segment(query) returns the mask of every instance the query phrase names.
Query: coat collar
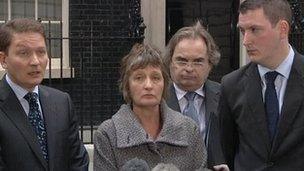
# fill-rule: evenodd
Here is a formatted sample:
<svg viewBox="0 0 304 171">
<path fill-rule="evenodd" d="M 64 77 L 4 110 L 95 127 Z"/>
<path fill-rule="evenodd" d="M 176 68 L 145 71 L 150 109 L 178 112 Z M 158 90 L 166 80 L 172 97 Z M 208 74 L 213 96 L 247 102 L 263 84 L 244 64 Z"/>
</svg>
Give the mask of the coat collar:
<svg viewBox="0 0 304 171">
<path fill-rule="evenodd" d="M 139 145 L 143 144 L 160 142 L 178 146 L 188 146 L 189 144 L 188 140 L 190 139 L 189 136 L 193 136 L 188 134 L 187 130 L 184 120 L 180 118 L 182 115 L 174 111 L 167 106 L 165 102 L 161 102 L 161 116 L 163 119 L 163 126 L 156 140 L 153 140 L 145 131 L 142 127 L 137 118 L 131 109 L 129 105 L 122 105 L 120 109 L 112 118 L 116 130 L 117 140 L 117 144 L 118 148 L 125 148 Z"/>
</svg>

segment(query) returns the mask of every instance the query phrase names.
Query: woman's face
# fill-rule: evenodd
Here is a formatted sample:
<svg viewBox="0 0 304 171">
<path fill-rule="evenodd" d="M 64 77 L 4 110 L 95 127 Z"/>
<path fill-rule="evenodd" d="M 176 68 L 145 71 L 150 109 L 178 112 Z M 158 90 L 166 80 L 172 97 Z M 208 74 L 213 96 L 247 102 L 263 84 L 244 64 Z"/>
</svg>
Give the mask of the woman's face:
<svg viewBox="0 0 304 171">
<path fill-rule="evenodd" d="M 152 107 L 160 104 L 164 87 L 164 79 L 161 71 L 159 67 L 148 66 L 142 69 L 138 69 L 132 72 L 129 79 L 129 84 L 130 94 L 132 101 L 133 105 L 139 107 Z"/>
</svg>

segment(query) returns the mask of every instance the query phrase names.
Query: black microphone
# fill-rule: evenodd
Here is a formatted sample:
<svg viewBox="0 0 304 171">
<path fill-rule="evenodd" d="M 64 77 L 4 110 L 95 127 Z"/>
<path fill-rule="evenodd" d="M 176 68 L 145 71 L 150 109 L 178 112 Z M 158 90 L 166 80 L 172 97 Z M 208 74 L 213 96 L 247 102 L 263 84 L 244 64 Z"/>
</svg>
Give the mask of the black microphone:
<svg viewBox="0 0 304 171">
<path fill-rule="evenodd" d="M 134 158 L 130 160 L 125 163 L 120 170 L 121 171 L 150 171 L 150 168 L 146 161 L 141 159 L 135 158 Z"/>
</svg>

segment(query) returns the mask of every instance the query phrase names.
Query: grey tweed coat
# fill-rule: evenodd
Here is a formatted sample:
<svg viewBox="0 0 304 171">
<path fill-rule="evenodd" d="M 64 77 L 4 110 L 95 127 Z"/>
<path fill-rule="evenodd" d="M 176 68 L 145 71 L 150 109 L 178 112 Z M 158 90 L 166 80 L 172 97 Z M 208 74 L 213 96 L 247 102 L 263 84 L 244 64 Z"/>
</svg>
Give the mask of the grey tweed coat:
<svg viewBox="0 0 304 171">
<path fill-rule="evenodd" d="M 94 136 L 94 171 L 114 170 L 118 170 L 128 161 L 134 158 L 144 159 L 148 164 L 151 169 L 159 163 L 171 163 L 178 167 L 181 170 L 190 170 L 202 169 L 206 167 L 206 162 L 207 156 L 204 144 L 200 137 L 198 129 L 195 123 L 190 119 L 177 112 L 174 111 L 167 106 L 165 102 L 162 102 L 161 107 L 161 115 L 163 122 L 162 128 L 156 140 L 153 140 L 145 131 L 139 122 L 129 105 L 122 105 L 118 112 L 110 119 L 103 122 L 95 133 Z"/>
</svg>

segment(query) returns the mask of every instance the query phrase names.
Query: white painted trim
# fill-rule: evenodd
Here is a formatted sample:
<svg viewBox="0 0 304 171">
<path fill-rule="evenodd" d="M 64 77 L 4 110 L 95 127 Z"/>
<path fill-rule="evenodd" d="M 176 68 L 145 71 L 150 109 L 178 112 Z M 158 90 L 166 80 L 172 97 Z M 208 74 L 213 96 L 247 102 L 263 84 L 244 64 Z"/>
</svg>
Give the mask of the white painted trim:
<svg viewBox="0 0 304 171">
<path fill-rule="evenodd" d="M 239 50 L 240 48 L 239 52 L 240 56 L 239 57 L 239 66 L 241 67 L 247 64 L 250 60 L 248 57 L 246 50 L 246 49 L 243 45 L 242 39 L 243 41 L 243 36 L 240 32 L 240 37 L 239 35 L 240 39 L 239 46 L 240 47 Z"/>
<path fill-rule="evenodd" d="M 52 78 L 74 78 L 74 68 L 72 68 L 72 74 L 71 72 L 71 68 L 63 68 L 62 71 L 62 77 L 61 76 L 61 70 L 57 68 L 58 69 L 53 69 L 52 67 L 51 72 L 51 78 L 54 79 Z M 0 65 L 0 80 L 3 77 L 6 72 Z M 47 69 L 46 69 L 44 77 L 46 79 L 50 78 L 49 77 L 49 71 L 51 70 Z"/>
<path fill-rule="evenodd" d="M 144 42 L 147 43 L 151 44 L 157 47 L 163 52 L 164 52 L 165 46 L 165 34 L 166 28 L 165 30 L 166 22 L 165 24 L 166 14 L 166 0 L 141 0 L 141 14 L 144 19 L 144 24 L 146 25 Z"/>
<path fill-rule="evenodd" d="M 62 0 L 62 37 L 64 38 L 62 42 L 62 56 L 63 54 L 62 63 L 63 71 L 64 78 L 69 78 L 73 77 L 73 73 L 71 77 L 70 71 L 70 67 L 69 48 L 69 40 L 67 39 L 69 36 L 69 0 Z M 52 78 L 60 78 L 60 59 L 58 58 L 53 58 L 51 59 L 52 71 Z M 7 0 L 8 4 L 8 20 L 12 19 L 11 18 L 11 0 Z M 38 19 L 38 0 L 35 0 L 35 19 Z M 0 78 L 4 75 L 5 71 L 0 64 Z M 51 23 L 60 23 L 60 21 L 51 21 Z M 0 21 L 0 23 L 4 23 L 4 21 Z M 42 23 L 46 23 L 46 21 L 42 21 Z M 44 78 L 48 78 L 48 76 Z"/>
</svg>

